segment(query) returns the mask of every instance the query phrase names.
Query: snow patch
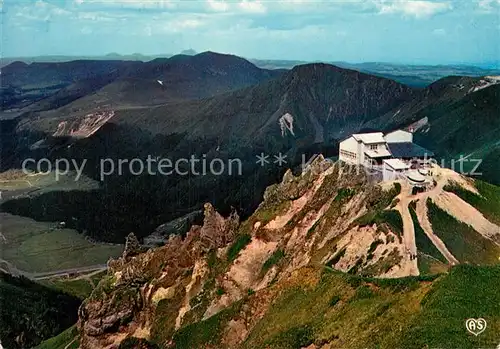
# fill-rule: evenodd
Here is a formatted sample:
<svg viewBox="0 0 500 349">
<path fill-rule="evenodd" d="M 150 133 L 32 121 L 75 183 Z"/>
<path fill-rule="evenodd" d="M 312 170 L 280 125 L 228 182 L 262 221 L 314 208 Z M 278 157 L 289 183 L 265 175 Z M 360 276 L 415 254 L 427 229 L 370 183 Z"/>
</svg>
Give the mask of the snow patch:
<svg viewBox="0 0 500 349">
<path fill-rule="evenodd" d="M 329 108 L 328 116 L 327 114 L 326 122 L 327 122 L 329 121 L 331 116 L 332 116 L 333 108 L 331 105 Z"/>
<path fill-rule="evenodd" d="M 485 76 L 484 78 L 480 80 L 478 85 L 472 88 L 469 92 L 469 93 L 473 93 L 478 91 L 500 83 L 500 76 Z"/>
<path fill-rule="evenodd" d="M 286 113 L 280 118 L 279 119 L 279 124 L 281 129 L 281 133 L 283 137 L 284 137 L 288 130 L 293 136 L 295 136 L 294 131 L 294 127 L 293 125 L 294 119 L 292 115 L 288 113 Z"/>
<path fill-rule="evenodd" d="M 429 126 L 427 128 L 420 131 L 425 133 L 428 132 L 429 128 L 430 128 L 429 123 L 428 117 L 423 117 L 425 118 L 420 119 L 417 121 L 408 126 L 407 129 L 408 131 L 413 133 L 425 127 L 425 126 Z"/>
</svg>

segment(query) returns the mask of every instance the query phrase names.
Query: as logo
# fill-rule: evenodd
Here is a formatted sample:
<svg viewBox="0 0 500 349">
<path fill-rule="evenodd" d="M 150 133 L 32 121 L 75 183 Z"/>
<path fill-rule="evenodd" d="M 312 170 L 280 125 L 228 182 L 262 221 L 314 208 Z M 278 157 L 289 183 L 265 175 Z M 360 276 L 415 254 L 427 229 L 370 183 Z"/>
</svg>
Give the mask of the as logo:
<svg viewBox="0 0 500 349">
<path fill-rule="evenodd" d="M 466 320 L 465 324 L 468 331 L 476 336 L 477 336 L 483 332 L 484 332 L 487 326 L 487 323 L 485 319 L 481 318 L 476 319 L 472 318 Z"/>
</svg>

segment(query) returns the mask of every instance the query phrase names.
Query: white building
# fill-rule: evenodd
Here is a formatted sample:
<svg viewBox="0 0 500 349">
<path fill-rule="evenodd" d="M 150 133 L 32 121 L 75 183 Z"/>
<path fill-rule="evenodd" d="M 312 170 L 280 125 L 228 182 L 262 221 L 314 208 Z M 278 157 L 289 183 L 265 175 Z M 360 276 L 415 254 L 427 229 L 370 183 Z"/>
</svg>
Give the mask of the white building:
<svg viewBox="0 0 500 349">
<path fill-rule="evenodd" d="M 402 130 L 396 130 L 385 135 L 380 132 L 358 134 L 354 134 L 340 143 L 339 150 L 339 160 L 352 165 L 361 165 L 368 168 L 376 169 L 382 173 L 383 180 L 387 181 L 404 178 L 410 179 L 410 174 L 414 183 L 420 183 L 425 176 L 417 171 L 412 171 L 425 166 L 428 160 L 433 157 L 433 153 L 417 144 L 413 143 L 413 133 Z"/>
<path fill-rule="evenodd" d="M 432 158 L 434 154 L 428 150 L 414 143 L 413 142 L 413 133 L 402 130 L 397 130 L 384 135 L 380 132 L 360 134 L 354 134 L 340 143 L 339 150 L 339 160 L 343 161 L 350 164 L 372 167 L 377 165 L 382 167 L 384 159 L 396 158 L 408 163 L 416 159 L 428 159 Z"/>
<path fill-rule="evenodd" d="M 340 143 L 339 156 L 339 160 L 343 161 L 350 164 L 359 165 L 363 165 L 367 167 L 370 167 L 377 164 L 381 164 L 382 159 L 391 157 L 391 154 L 388 149 L 382 132 L 377 132 L 376 133 L 354 134 L 350 137 Z"/>
<path fill-rule="evenodd" d="M 396 130 L 385 135 L 384 138 L 387 143 L 412 143 L 413 141 L 413 134 L 410 132 L 402 130 Z"/>
<path fill-rule="evenodd" d="M 383 160 L 383 181 L 391 181 L 404 178 L 405 173 L 411 166 L 399 159 L 395 159 L 391 158 L 392 159 L 387 159 Z"/>
</svg>

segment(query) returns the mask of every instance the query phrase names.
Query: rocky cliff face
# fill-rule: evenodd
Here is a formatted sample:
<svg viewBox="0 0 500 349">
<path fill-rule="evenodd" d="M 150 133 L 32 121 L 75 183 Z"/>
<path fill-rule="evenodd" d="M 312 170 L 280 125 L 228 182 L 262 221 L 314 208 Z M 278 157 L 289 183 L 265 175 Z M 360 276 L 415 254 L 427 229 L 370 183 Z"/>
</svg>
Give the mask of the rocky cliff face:
<svg viewBox="0 0 500 349">
<path fill-rule="evenodd" d="M 129 254 L 109 262 L 108 274 L 81 307 L 79 324 L 81 348 L 113 348 L 133 337 L 142 338 L 161 347 L 194 348 L 222 348 L 251 347 L 259 342 L 253 335 L 277 298 L 298 287 L 319 287 L 321 270 L 335 270 L 371 278 L 394 278 L 420 274 L 429 252 L 423 249 L 412 214 L 422 223 L 423 231 L 442 254 L 442 262 L 435 258 L 425 265 L 442 270 L 460 262 L 433 231 L 427 218 L 425 202 L 431 200 L 462 221 L 474 218 L 469 222 L 500 254 L 500 231 L 494 223 L 488 223 L 478 211 L 470 211 L 471 216 L 463 215 L 465 203 L 451 193 L 443 191 L 443 186 L 451 184 L 474 191 L 472 183 L 449 170 L 436 169 L 436 186 L 424 194 L 412 195 L 404 183 L 385 183 L 381 186 L 372 184 L 364 173 L 326 161 L 320 155 L 300 176 L 294 176 L 289 170 L 280 183 L 269 187 L 259 208 L 248 220 L 241 222 L 235 212 L 226 218 L 217 213 L 210 204 L 206 204 L 203 226 L 193 226 L 184 239 L 179 236 L 171 237 L 166 245 L 137 255 Z M 314 347 L 319 347 L 336 339 L 332 337 Z"/>
<path fill-rule="evenodd" d="M 235 212 L 225 219 L 208 203 L 205 207 L 205 217 L 203 226 L 194 226 L 183 240 L 180 236 L 172 236 L 166 245 L 140 254 L 124 253 L 123 257 L 116 260 L 110 260 L 108 264 L 108 274 L 100 283 L 98 289 L 84 302 L 79 311 L 79 328 L 81 332 L 81 347 L 86 348 L 106 347 L 118 343 L 130 333 L 138 337 L 149 337 L 150 329 L 156 309 L 161 300 L 176 300 L 177 319 L 173 328 L 178 328 L 189 304 L 189 297 L 200 291 L 201 279 L 206 273 L 207 269 L 205 258 L 208 252 L 222 247 L 232 242 L 239 224 L 239 217 Z M 187 298 L 187 304 L 181 305 L 180 301 Z"/>
<path fill-rule="evenodd" d="M 169 339 L 175 331 L 190 323 L 211 317 L 241 300 L 250 293 L 264 289 L 274 282 L 311 263 L 319 263 L 327 261 L 337 239 L 364 210 L 366 181 L 361 175 L 351 183 L 339 176 L 337 168 L 319 157 L 303 176 L 295 177 L 288 171 L 281 183 L 267 189 L 264 201 L 254 215 L 247 221 L 240 223 L 236 212 L 225 218 L 218 214 L 210 204 L 205 205 L 205 217 L 203 226 L 194 226 L 184 239 L 178 236 L 171 238 L 166 245 L 138 255 L 126 256 L 109 262 L 108 276 L 103 279 L 90 298 L 86 300 L 79 311 L 82 348 L 111 347 L 130 335 L 140 337 Z M 341 263 L 344 270 L 356 262 L 346 259 Z M 376 229 L 366 228 L 359 233 L 373 235 Z M 338 192 L 345 184 L 353 187 L 347 192 Z M 160 326 L 159 319 L 168 315 L 168 320 Z M 164 345 L 172 344 L 167 340 Z"/>
<path fill-rule="evenodd" d="M 62 137 L 66 136 L 74 138 L 85 138 L 89 137 L 99 130 L 102 126 L 111 120 L 114 116 L 114 111 L 113 110 L 109 111 L 106 111 L 89 114 L 79 119 L 70 121 L 64 121 L 60 122 L 55 133 L 51 136 L 56 137 Z"/>
</svg>

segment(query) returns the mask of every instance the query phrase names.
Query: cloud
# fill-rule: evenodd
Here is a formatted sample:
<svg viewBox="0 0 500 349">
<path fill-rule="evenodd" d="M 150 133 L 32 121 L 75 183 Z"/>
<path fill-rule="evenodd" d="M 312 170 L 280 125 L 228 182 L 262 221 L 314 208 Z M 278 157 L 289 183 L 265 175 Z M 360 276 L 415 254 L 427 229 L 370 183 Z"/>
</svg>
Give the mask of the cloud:
<svg viewBox="0 0 500 349">
<path fill-rule="evenodd" d="M 196 29 L 205 25 L 207 23 L 203 20 L 198 18 L 180 18 L 178 19 L 173 19 L 166 22 L 162 27 L 158 28 L 158 30 L 154 30 L 155 32 L 176 33 L 181 32 L 185 33 L 186 31 Z"/>
<path fill-rule="evenodd" d="M 498 7 L 500 7 L 500 0 L 477 0 L 477 4 L 480 10 L 483 12 L 489 13 L 495 10 L 498 10 Z"/>
<path fill-rule="evenodd" d="M 229 5 L 228 2 L 217 0 L 207 0 L 207 3 L 209 7 L 211 10 L 224 12 L 228 10 L 229 9 Z"/>
<path fill-rule="evenodd" d="M 85 35 L 92 34 L 93 32 L 93 31 L 90 27 L 86 26 L 87 27 L 83 27 L 81 30 L 81 33 Z"/>
<path fill-rule="evenodd" d="M 248 0 L 244 0 L 239 3 L 239 8 L 246 12 L 255 13 L 264 13 L 268 10 L 267 9 L 260 1 L 254 0 L 252 1 Z"/>
<path fill-rule="evenodd" d="M 184 28 L 196 28 L 202 26 L 204 22 L 198 19 L 187 19 L 176 22 L 174 22 L 177 27 Z"/>
<path fill-rule="evenodd" d="M 15 17 L 20 20 L 37 21 L 47 21 L 64 18 L 70 16 L 72 12 L 57 6 L 41 0 L 37 0 L 34 5 L 20 6 L 16 6 L 12 8 L 15 12 Z"/>
<path fill-rule="evenodd" d="M 179 2 L 172 0 L 75 0 L 75 3 L 82 5 L 92 6 L 99 6 L 105 8 L 112 8 L 129 9 L 138 10 L 143 9 L 160 10 L 171 9 L 176 7 Z"/>
<path fill-rule="evenodd" d="M 441 28 L 436 28 L 438 29 L 434 29 L 432 33 L 437 36 L 445 36 L 447 33 L 445 29 Z"/>
<path fill-rule="evenodd" d="M 119 17 L 115 16 L 111 16 L 111 15 L 107 13 L 95 12 L 78 12 L 74 17 L 74 19 L 83 20 L 83 21 L 102 22 L 111 22 L 115 21 L 119 19 Z"/>
<path fill-rule="evenodd" d="M 432 16 L 438 13 L 444 12 L 454 9 L 450 2 L 434 2 L 423 0 L 397 0 L 389 1 L 379 0 L 375 3 L 378 8 L 380 14 L 401 14 L 405 16 L 412 16 L 416 18 L 424 18 Z"/>
</svg>

